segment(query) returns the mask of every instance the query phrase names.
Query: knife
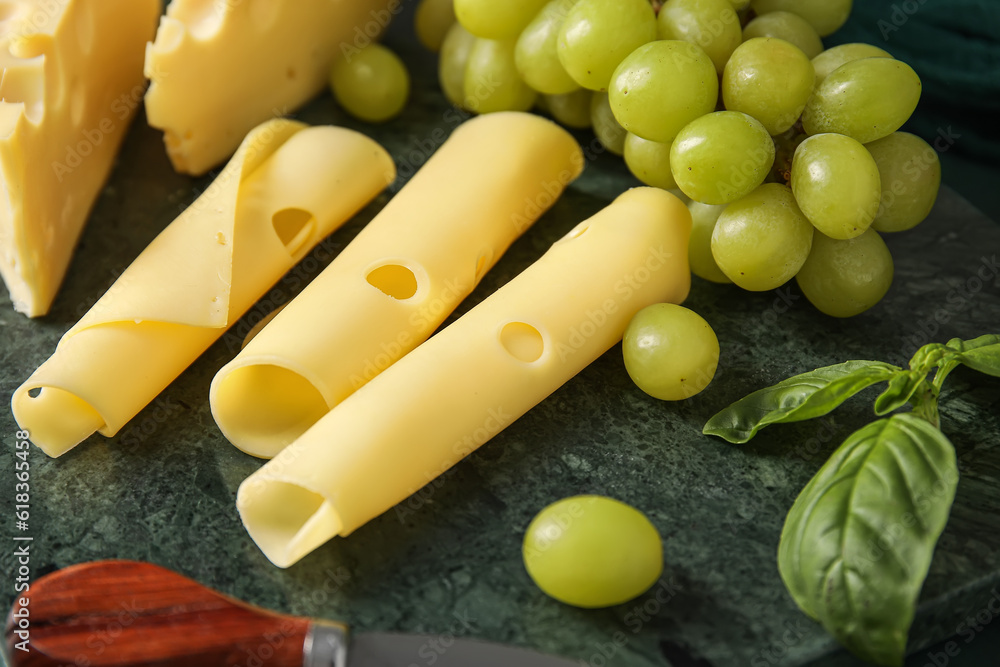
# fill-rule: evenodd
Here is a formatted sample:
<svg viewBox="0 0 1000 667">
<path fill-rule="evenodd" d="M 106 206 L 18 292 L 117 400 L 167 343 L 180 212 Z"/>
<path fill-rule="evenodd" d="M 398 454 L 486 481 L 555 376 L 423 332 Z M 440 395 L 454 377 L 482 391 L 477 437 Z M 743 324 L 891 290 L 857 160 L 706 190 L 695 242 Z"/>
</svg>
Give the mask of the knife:
<svg viewBox="0 0 1000 667">
<path fill-rule="evenodd" d="M 62 667 L 68 665 L 95 667 L 419 667 L 571 667 L 574 662 L 519 648 L 471 639 L 381 632 L 350 633 L 344 624 L 275 613 L 243 603 L 164 568 L 149 563 L 121 560 L 105 560 L 71 566 L 39 578 L 15 601 L 5 627 L 6 650 L 12 667 Z"/>
</svg>

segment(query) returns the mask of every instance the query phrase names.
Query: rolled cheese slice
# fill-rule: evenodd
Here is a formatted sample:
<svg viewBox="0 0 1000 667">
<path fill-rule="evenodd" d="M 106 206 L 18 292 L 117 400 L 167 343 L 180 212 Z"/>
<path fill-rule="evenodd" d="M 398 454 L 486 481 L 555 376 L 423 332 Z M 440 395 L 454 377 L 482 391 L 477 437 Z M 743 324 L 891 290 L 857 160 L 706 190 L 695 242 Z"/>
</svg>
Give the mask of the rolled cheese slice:
<svg viewBox="0 0 1000 667">
<path fill-rule="evenodd" d="M 256 335 L 234 359 L 217 373 L 210 391 L 211 410 L 221 430 L 234 445 L 255 456 L 271 458 L 362 385 L 428 338 L 512 244 L 557 198 L 582 170 L 583 156 L 577 141 L 561 127 L 536 115 L 514 112 L 483 115 L 461 125 L 414 177 L 315 280 Z"/>
<path fill-rule="evenodd" d="M 176 171 L 200 176 L 230 156 L 249 130 L 268 119 L 289 114 L 328 86 L 330 67 L 335 57 L 349 57 L 378 37 L 393 16 L 401 11 L 401 0 L 172 0 L 146 53 L 145 72 L 151 83 L 144 102 L 149 125 L 163 130 L 168 154 Z"/>
<path fill-rule="evenodd" d="M 414 493 L 529 410 L 619 341 L 632 315 L 647 305 L 665 301 L 679 303 L 685 299 L 691 282 L 686 252 L 691 223 L 686 205 L 669 193 L 652 187 L 632 189 L 570 232 L 524 272 L 342 402 L 290 446 L 244 481 L 238 490 L 237 505 L 247 531 L 268 558 L 279 567 L 289 566 L 336 535 L 346 535 Z"/>
<path fill-rule="evenodd" d="M 112 168 L 119 149 L 144 94 L 143 57 L 146 43 L 152 38 L 161 8 L 159 0 L 33 0 L 0 2 L 0 242 L 0 274 L 8 288 L 15 309 L 33 318 L 47 314 L 65 275 L 82 230 Z"/>
<path fill-rule="evenodd" d="M 55 351 L 12 396 L 12 410 L 20 427 L 29 431 L 32 441 L 50 456 L 60 456 L 96 431 L 111 437 L 186 368 L 323 237 L 350 218 L 395 178 L 391 157 L 376 142 L 348 129 L 329 127 L 309 128 L 301 123 L 279 120 L 266 123 L 250 133 L 233 159 L 212 185 L 147 247 L 82 319 L 64 335 Z"/>
</svg>

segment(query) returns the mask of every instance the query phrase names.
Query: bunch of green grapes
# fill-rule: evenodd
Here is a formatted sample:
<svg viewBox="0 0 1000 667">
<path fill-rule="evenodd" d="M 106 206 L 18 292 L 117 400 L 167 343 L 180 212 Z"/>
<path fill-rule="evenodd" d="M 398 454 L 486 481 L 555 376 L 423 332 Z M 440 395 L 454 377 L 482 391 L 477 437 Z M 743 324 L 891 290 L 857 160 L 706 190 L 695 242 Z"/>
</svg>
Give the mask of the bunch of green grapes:
<svg viewBox="0 0 1000 667">
<path fill-rule="evenodd" d="M 824 49 L 822 38 L 836 31 L 849 17 L 853 0 L 423 0 L 425 13 L 438 15 L 435 47 L 440 43 L 439 78 L 450 102 L 475 113 L 539 108 L 570 128 L 591 128 L 607 150 L 623 157 L 631 172 L 645 184 L 682 192 L 688 199 L 694 223 L 690 252 L 692 271 L 702 278 L 755 291 L 775 289 L 794 277 L 807 298 L 821 311 L 840 318 L 856 315 L 878 302 L 890 288 L 893 260 L 879 234 L 910 229 L 928 216 L 941 182 L 937 153 L 919 137 L 899 131 L 915 109 L 922 89 L 918 75 L 907 65 L 876 46 L 857 43 Z"/>
</svg>

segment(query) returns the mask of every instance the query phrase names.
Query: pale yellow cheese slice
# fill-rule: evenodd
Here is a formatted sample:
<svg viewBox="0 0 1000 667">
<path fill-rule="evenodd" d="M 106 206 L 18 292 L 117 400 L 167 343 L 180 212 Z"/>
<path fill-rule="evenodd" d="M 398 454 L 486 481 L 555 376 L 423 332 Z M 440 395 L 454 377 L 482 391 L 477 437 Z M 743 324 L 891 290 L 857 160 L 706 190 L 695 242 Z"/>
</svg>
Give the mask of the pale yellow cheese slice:
<svg viewBox="0 0 1000 667">
<path fill-rule="evenodd" d="M 60 456 L 96 431 L 111 437 L 184 370 L 320 240 L 351 217 L 391 182 L 396 174 L 391 158 L 377 143 L 359 133 L 338 127 L 310 127 L 296 122 L 277 120 L 265 123 L 248 136 L 233 159 L 205 193 L 151 243 L 83 318 L 63 336 L 56 350 L 12 396 L 12 408 L 18 424 L 30 433 L 32 441 L 50 456 Z"/>
<path fill-rule="evenodd" d="M 683 302 L 691 285 L 686 251 L 691 223 L 685 204 L 664 190 L 640 187 L 628 192 L 573 230 L 520 275 L 339 404 L 295 442 L 241 483 L 236 503 L 248 533 L 272 562 L 286 568 L 336 535 L 346 535 L 414 493 L 529 410 L 619 341 L 632 315 L 653 302 Z"/>
<path fill-rule="evenodd" d="M 399 0 L 172 0 L 146 53 L 145 71 L 151 83 L 145 99 L 148 124 L 163 130 L 167 150 L 176 171 L 201 175 L 229 157 L 249 130 L 265 120 L 289 114 L 327 86 L 330 67 L 335 58 L 351 55 L 377 37 L 400 7 Z"/>
<path fill-rule="evenodd" d="M 413 178 L 318 277 L 247 344 L 243 351 L 218 373 L 209 392 L 213 414 L 223 433 L 240 449 L 257 456 L 271 458 L 346 397 L 429 337 L 511 245 L 561 194 L 582 170 L 584 156 L 576 140 L 559 126 L 536 115 L 514 112 L 484 115 L 462 124 Z"/>
<path fill-rule="evenodd" d="M 23 0 L 0 2 L 0 244 L 0 273 L 10 292 L 15 309 L 32 317 L 46 315 L 66 272 L 81 231 L 100 192 L 144 92 L 143 60 L 144 46 L 153 36 L 160 11 L 160 0 L 64 0 L 48 2 Z"/>
</svg>

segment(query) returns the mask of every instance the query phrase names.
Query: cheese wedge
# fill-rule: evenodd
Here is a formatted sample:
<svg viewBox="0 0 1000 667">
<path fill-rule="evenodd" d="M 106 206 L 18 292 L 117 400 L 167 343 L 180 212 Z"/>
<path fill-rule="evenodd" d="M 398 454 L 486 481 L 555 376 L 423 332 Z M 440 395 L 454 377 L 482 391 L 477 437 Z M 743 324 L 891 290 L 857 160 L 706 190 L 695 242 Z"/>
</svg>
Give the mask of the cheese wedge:
<svg viewBox="0 0 1000 667">
<path fill-rule="evenodd" d="M 116 155 L 145 90 L 143 71 L 144 45 L 152 38 L 161 7 L 158 0 L 65 0 L 46 2 L 22 0 L 0 3 L 0 174 L 0 274 L 7 286 L 15 309 L 31 317 L 46 315 L 64 277 L 82 229 L 110 171 Z"/>
<path fill-rule="evenodd" d="M 279 567 L 288 567 L 336 535 L 346 535 L 416 492 L 533 407 L 618 342 L 632 316 L 644 306 L 663 301 L 679 303 L 685 299 L 691 283 L 686 251 L 692 221 L 685 205 L 668 192 L 650 187 L 630 190 L 569 233 L 524 272 L 342 402 L 294 443 L 240 484 L 236 503 L 247 531 L 268 558 Z"/>
<path fill-rule="evenodd" d="M 64 335 L 52 356 L 12 395 L 12 408 L 17 422 L 48 456 L 60 456 L 96 431 L 110 437 L 149 403 L 322 238 L 349 219 L 393 180 L 395 172 L 391 158 L 377 143 L 358 133 L 342 128 L 309 126 L 279 119 L 260 126 L 248 136 L 235 157 L 207 190 L 151 243 L 82 319 Z"/>
<path fill-rule="evenodd" d="M 575 139 L 556 124 L 532 114 L 514 112 L 483 115 L 461 125 L 414 177 L 316 279 L 252 339 L 240 353 L 215 376 L 210 393 L 212 412 L 221 430 L 234 445 L 255 456 L 271 458 L 362 385 L 428 338 L 514 242 L 561 194 L 564 188 L 582 172 L 583 154 Z"/>
<path fill-rule="evenodd" d="M 145 101 L 149 125 L 163 130 L 167 151 L 177 172 L 201 175 L 229 157 L 249 130 L 268 119 L 289 114 L 328 86 L 329 69 L 335 57 L 350 56 L 377 37 L 401 7 L 399 0 L 172 0 L 146 53 L 145 71 L 151 82 Z"/>
</svg>

